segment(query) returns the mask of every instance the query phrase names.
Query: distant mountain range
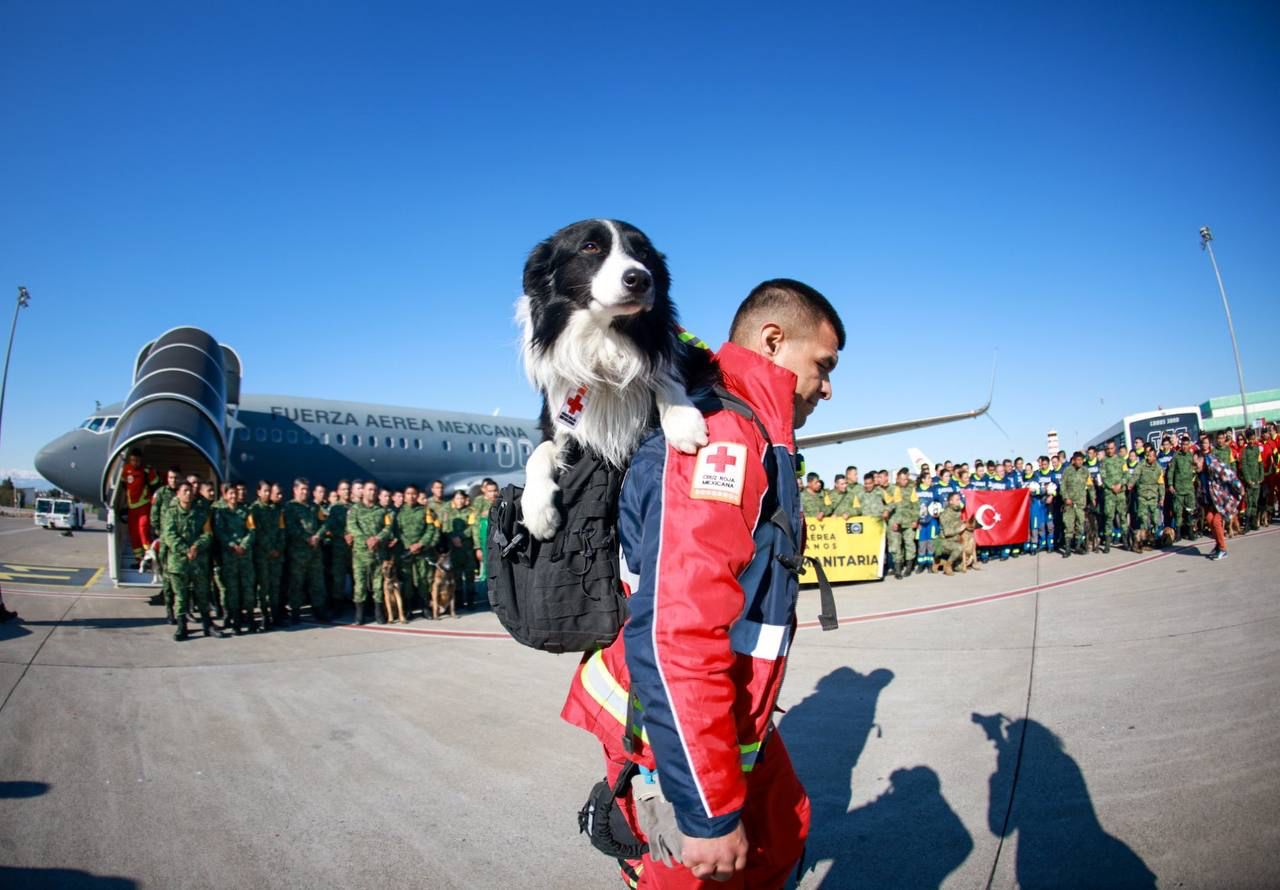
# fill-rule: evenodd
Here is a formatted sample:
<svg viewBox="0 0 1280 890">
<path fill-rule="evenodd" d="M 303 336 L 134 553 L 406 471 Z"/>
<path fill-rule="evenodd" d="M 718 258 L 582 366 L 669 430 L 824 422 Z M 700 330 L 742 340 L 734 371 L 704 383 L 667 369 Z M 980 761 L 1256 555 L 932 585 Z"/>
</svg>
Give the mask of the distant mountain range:
<svg viewBox="0 0 1280 890">
<path fill-rule="evenodd" d="M 25 468 L 0 469 L 0 480 L 10 477 L 17 488 L 34 488 L 40 490 L 52 489 L 56 487 L 38 475 L 34 469 Z"/>
</svg>

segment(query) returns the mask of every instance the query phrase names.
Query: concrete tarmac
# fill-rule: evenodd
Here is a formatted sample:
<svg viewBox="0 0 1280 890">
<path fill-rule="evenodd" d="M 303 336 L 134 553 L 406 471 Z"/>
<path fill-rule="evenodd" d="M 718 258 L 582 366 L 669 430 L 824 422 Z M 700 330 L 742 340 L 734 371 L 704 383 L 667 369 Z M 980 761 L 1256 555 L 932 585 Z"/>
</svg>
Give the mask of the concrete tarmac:
<svg viewBox="0 0 1280 890">
<path fill-rule="evenodd" d="M 24 621 L 0 626 L 0 888 L 615 887 L 617 871 L 577 833 L 576 812 L 603 770 L 593 738 L 557 719 L 576 659 L 535 652 L 508 641 L 488 612 L 385 628 L 299 626 L 270 634 L 174 643 L 162 613 L 139 591 L 33 582 L 63 567 L 101 568 L 106 558 L 104 534 L 89 529 L 69 538 L 0 518 L 0 585 Z M 842 627 L 827 634 L 816 629 L 816 594 L 803 592 L 779 729 L 812 798 L 814 823 L 802 888 L 1154 887 L 1269 888 L 1280 886 L 1280 606 L 1276 570 L 1280 527 L 1232 540 L 1229 560 L 1207 561 L 1208 542 L 1163 553 L 1023 557 L 956 577 L 928 576 L 837 589 Z"/>
</svg>

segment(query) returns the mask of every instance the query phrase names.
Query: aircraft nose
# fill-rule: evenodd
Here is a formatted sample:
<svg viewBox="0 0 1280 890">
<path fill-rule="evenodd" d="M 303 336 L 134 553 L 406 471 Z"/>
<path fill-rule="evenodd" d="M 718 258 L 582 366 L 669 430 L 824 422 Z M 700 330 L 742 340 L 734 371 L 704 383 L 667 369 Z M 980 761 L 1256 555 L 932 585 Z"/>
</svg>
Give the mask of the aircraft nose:
<svg viewBox="0 0 1280 890">
<path fill-rule="evenodd" d="M 55 465 L 54 458 L 50 445 L 46 445 L 37 452 L 34 459 L 34 465 L 37 473 L 46 480 L 53 481 L 50 476 L 50 472 L 53 471 Z"/>
<path fill-rule="evenodd" d="M 76 480 L 80 474 L 77 450 L 71 441 L 72 433 L 63 435 L 42 447 L 37 453 L 34 459 L 34 466 L 40 477 L 65 490 L 77 489 Z"/>
</svg>

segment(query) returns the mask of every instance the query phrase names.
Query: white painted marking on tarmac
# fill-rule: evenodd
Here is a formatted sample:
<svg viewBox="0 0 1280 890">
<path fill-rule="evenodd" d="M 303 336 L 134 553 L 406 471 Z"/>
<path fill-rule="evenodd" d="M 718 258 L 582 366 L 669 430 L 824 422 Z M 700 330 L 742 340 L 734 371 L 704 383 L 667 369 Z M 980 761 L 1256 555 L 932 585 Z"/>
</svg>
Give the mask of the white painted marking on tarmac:
<svg viewBox="0 0 1280 890">
<path fill-rule="evenodd" d="M 0 532 L 0 536 L 11 535 L 45 530 L 41 527 L 34 526 L 27 528 L 12 529 Z"/>
</svg>

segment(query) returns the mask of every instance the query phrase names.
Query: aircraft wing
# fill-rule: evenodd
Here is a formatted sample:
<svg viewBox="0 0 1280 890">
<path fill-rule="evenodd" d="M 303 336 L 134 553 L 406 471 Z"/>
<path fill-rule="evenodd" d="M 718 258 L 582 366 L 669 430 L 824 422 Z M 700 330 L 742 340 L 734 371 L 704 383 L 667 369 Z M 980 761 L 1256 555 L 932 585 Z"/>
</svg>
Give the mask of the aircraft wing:
<svg viewBox="0 0 1280 890">
<path fill-rule="evenodd" d="M 880 436 L 967 419 L 977 418 L 987 412 L 991 403 L 990 397 L 986 404 L 974 410 L 925 418 L 804 436 L 797 436 L 796 443 L 797 449 L 803 451 L 811 448 Z"/>
<path fill-rule="evenodd" d="M 985 404 L 975 410 L 918 419 L 805 436 L 797 436 L 796 445 L 798 452 L 811 448 L 870 438 L 968 419 L 976 418 L 988 412 L 993 398 L 996 372 L 996 362 L 993 356 L 991 387 Z"/>
</svg>

